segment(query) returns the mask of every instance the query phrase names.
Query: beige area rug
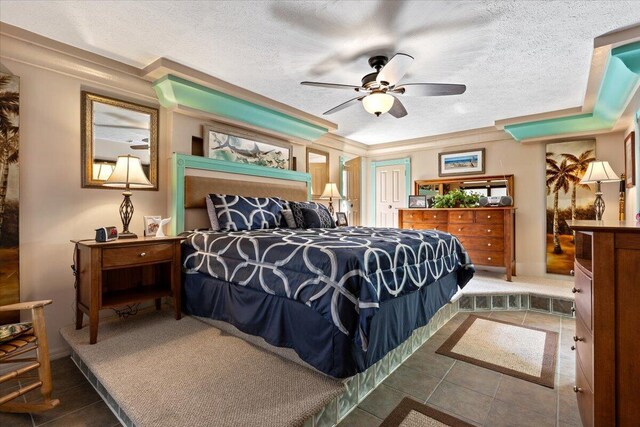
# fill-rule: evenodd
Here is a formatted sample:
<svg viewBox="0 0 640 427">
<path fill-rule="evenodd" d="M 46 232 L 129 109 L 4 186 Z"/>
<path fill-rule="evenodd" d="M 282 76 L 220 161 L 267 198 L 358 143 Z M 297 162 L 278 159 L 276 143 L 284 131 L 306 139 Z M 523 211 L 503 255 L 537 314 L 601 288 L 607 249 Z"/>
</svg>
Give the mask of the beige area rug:
<svg viewBox="0 0 640 427">
<path fill-rule="evenodd" d="M 379 426 L 381 427 L 472 427 L 472 425 L 455 417 L 418 402 L 409 398 L 404 398 Z"/>
<path fill-rule="evenodd" d="M 493 319 L 470 315 L 436 352 L 457 359 L 554 389 L 555 369 L 557 356 L 558 338 L 558 333 L 535 328 L 527 327 Z"/>
<path fill-rule="evenodd" d="M 78 331 L 72 326 L 61 329 L 61 334 L 137 427 L 186 426 L 298 426 L 345 390 L 342 382 L 326 377 L 272 353 L 259 348 L 190 317 L 176 321 L 168 311 L 152 311 L 122 320 L 116 318 L 100 322 L 97 344 L 89 345 L 88 326 Z"/>
</svg>

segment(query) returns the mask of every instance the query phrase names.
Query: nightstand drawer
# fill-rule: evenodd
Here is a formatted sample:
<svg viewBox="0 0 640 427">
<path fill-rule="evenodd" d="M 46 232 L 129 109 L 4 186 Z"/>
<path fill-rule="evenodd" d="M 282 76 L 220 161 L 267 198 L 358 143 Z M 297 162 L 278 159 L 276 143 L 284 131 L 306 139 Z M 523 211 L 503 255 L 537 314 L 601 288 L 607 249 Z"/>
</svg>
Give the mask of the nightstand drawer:
<svg viewBox="0 0 640 427">
<path fill-rule="evenodd" d="M 144 264 L 165 261 L 171 261 L 173 258 L 173 243 L 167 243 L 165 244 L 139 245 L 116 248 L 107 248 L 103 249 L 103 268 L 110 268 L 128 266 L 134 266 L 140 264 Z"/>
</svg>

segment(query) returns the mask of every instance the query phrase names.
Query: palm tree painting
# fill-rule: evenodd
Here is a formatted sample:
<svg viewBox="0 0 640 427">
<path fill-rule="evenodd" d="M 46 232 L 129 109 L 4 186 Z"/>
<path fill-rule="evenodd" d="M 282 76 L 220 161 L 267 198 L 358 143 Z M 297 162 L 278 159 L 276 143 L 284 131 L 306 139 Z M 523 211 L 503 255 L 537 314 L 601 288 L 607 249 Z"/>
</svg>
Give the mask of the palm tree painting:
<svg viewBox="0 0 640 427">
<path fill-rule="evenodd" d="M 547 145 L 546 160 L 547 216 L 547 273 L 569 274 L 573 267 L 575 248 L 573 234 L 567 225 L 566 220 L 585 219 L 595 219 L 593 208 L 593 191 L 589 186 L 579 183 L 589 164 L 595 160 L 595 141 L 591 140 L 553 143 Z"/>
<path fill-rule="evenodd" d="M 0 305 L 19 302 L 19 283 L 18 279 L 19 267 L 18 238 L 18 171 L 19 149 L 19 77 L 0 73 Z M 0 316 L 0 324 L 14 319 L 4 316 Z"/>
</svg>

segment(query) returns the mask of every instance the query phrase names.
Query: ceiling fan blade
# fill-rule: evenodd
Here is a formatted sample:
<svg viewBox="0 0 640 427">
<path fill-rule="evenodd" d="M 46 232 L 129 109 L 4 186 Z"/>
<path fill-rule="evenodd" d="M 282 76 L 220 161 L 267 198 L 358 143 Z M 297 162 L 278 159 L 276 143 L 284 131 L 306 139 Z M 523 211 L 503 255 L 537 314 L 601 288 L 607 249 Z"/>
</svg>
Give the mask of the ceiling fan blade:
<svg viewBox="0 0 640 427">
<path fill-rule="evenodd" d="M 354 104 L 358 101 L 360 101 L 365 98 L 364 97 L 364 96 L 360 97 L 357 97 L 349 100 L 323 113 L 323 115 L 328 115 L 344 109 Z"/>
<path fill-rule="evenodd" d="M 398 83 L 408 70 L 413 60 L 413 57 L 409 55 L 401 53 L 396 53 L 380 71 L 376 79 L 378 83 L 385 83 L 389 86 L 392 86 Z"/>
<path fill-rule="evenodd" d="M 466 86 L 462 84 L 450 84 L 428 83 L 410 83 L 406 84 L 403 84 L 394 88 L 392 92 L 399 94 L 410 96 L 437 96 L 458 95 L 464 93 L 466 90 Z"/>
<path fill-rule="evenodd" d="M 302 85 L 318 87 L 337 89 L 345 89 L 357 91 L 365 89 L 359 86 L 340 84 L 331 83 L 317 82 L 304 81 L 300 83 Z"/>
<path fill-rule="evenodd" d="M 401 118 L 407 115 L 408 114 L 404 106 L 399 99 L 394 96 L 394 102 L 390 110 L 389 109 L 389 114 L 396 118 Z"/>
<path fill-rule="evenodd" d="M 149 145 L 147 144 L 141 144 L 137 145 L 131 145 L 130 148 L 134 150 L 144 150 L 149 149 Z"/>
</svg>

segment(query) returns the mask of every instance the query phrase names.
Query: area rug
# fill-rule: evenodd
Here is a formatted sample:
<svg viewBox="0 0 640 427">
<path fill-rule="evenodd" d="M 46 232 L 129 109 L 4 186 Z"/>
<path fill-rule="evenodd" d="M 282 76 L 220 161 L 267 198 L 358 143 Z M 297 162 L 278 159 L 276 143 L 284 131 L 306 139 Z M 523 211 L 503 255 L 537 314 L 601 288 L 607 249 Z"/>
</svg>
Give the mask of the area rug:
<svg viewBox="0 0 640 427">
<path fill-rule="evenodd" d="M 404 398 L 381 424 L 380 427 L 472 427 L 472 425 L 453 416 L 440 411 L 409 398 Z"/>
<path fill-rule="evenodd" d="M 473 315 L 469 316 L 435 353 L 444 355 L 554 389 L 555 368 L 557 356 L 558 340 L 558 333 L 541 329 L 523 326 L 507 322 Z"/>
<path fill-rule="evenodd" d="M 176 321 L 168 311 L 152 311 L 121 320 L 106 320 L 100 323 L 97 344 L 89 345 L 88 327 L 78 330 L 71 326 L 62 329 L 61 334 L 79 356 L 109 395 L 132 422 L 138 427 L 153 426 L 299 426 L 345 390 L 343 383 L 308 369 L 190 317 Z"/>
</svg>

